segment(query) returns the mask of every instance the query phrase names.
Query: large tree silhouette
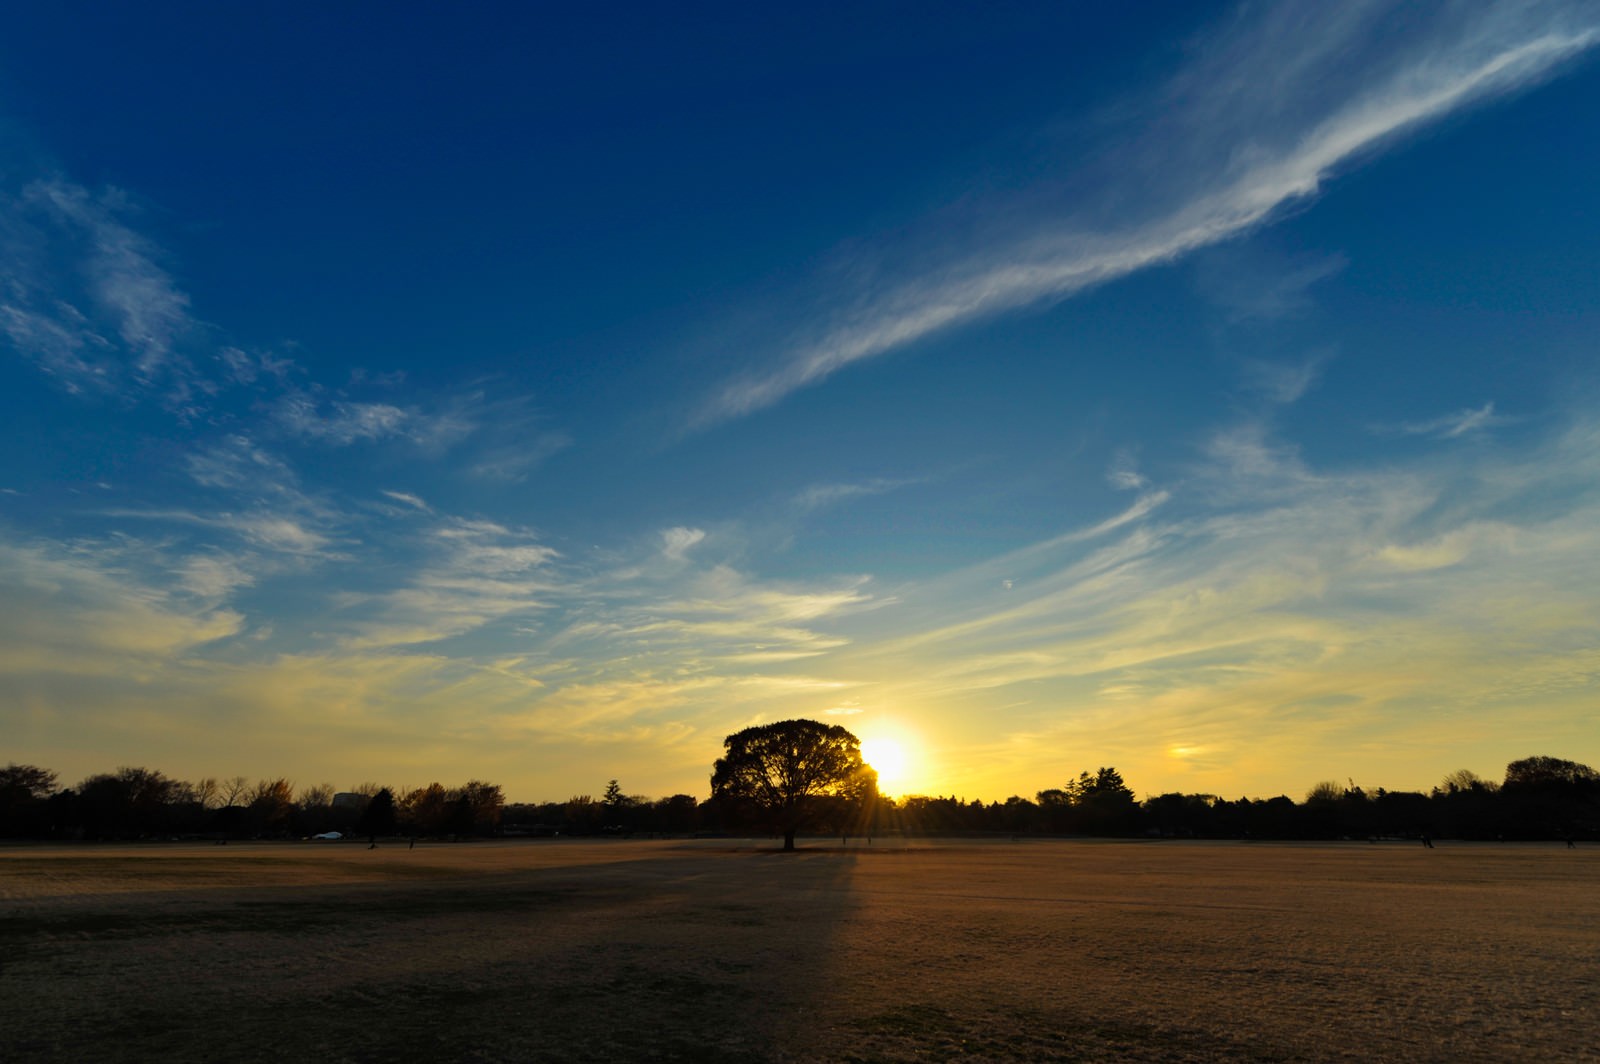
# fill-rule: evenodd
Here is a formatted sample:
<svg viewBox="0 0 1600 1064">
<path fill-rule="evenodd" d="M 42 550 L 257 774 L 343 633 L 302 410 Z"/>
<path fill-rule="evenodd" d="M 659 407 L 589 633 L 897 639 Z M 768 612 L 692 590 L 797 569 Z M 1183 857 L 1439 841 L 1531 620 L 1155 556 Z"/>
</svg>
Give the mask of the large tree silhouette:
<svg viewBox="0 0 1600 1064">
<path fill-rule="evenodd" d="M 716 761 L 711 782 L 713 800 L 753 816 L 761 826 L 783 835 L 785 851 L 793 851 L 796 831 L 828 819 L 867 809 L 876 794 L 876 773 L 862 762 L 858 738 L 842 727 L 799 718 L 746 729 L 725 738 L 725 756 Z"/>
</svg>

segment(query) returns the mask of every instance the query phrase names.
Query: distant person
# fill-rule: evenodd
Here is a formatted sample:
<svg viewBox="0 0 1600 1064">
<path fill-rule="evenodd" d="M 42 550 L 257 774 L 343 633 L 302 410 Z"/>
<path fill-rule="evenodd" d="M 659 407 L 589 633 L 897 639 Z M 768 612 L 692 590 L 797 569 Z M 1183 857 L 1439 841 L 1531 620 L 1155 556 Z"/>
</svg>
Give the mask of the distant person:
<svg viewBox="0 0 1600 1064">
<path fill-rule="evenodd" d="M 1430 838 L 1426 833 L 1421 836 L 1421 841 L 1424 847 L 1430 849 L 1434 848 L 1433 844 Z"/>
<path fill-rule="evenodd" d="M 1576 849 L 1575 841 L 1570 835 L 1565 840 L 1567 849 Z"/>
</svg>

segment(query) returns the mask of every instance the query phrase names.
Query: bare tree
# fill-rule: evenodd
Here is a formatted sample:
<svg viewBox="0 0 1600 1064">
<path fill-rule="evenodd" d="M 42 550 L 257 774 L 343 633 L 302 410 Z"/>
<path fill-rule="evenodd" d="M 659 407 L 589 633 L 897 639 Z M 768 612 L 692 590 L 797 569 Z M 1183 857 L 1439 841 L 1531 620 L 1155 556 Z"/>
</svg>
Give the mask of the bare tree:
<svg viewBox="0 0 1600 1064">
<path fill-rule="evenodd" d="M 335 786 L 330 783 L 322 783 L 302 788 L 298 798 L 298 803 L 302 809 L 324 808 L 330 806 L 335 793 Z"/>
<path fill-rule="evenodd" d="M 237 806 L 243 804 L 241 800 L 246 798 L 250 787 L 250 782 L 247 777 L 240 775 L 233 777 L 219 785 L 220 805 L 225 808 Z"/>
<path fill-rule="evenodd" d="M 221 786 L 215 777 L 204 777 L 192 785 L 195 800 L 205 809 L 215 809 L 222 805 L 221 798 Z"/>
</svg>

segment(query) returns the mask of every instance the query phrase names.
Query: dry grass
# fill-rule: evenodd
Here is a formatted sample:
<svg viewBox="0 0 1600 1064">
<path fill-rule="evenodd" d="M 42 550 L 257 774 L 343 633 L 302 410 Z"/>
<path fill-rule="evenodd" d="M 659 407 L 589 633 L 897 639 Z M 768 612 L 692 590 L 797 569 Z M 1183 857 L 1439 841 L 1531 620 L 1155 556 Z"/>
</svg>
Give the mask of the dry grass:
<svg viewBox="0 0 1600 1064">
<path fill-rule="evenodd" d="M 1410 846 L 1027 842 L 883 846 L 815 849 L 788 856 L 726 842 L 528 842 L 367 850 L 363 844 L 0 849 L 0 1061 L 493 1061 L 1332 1060 L 1600 1060 L 1600 851 L 1543 846 Z"/>
</svg>

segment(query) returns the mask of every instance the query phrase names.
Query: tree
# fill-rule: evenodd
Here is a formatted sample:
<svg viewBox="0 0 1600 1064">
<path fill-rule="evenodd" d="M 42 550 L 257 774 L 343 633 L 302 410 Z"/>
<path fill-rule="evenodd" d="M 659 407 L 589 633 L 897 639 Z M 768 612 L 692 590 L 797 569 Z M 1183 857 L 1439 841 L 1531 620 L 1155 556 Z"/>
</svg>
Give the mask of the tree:
<svg viewBox="0 0 1600 1064">
<path fill-rule="evenodd" d="M 249 791 L 247 809 L 249 822 L 252 829 L 258 835 L 280 836 L 287 831 L 295 809 L 293 782 L 281 777 L 273 780 L 262 779 Z"/>
<path fill-rule="evenodd" d="M 764 827 L 784 835 L 784 851 L 793 851 L 795 834 L 800 829 L 849 812 L 860 813 L 869 810 L 876 793 L 876 773 L 863 763 L 858 738 L 842 727 L 801 719 L 748 728 L 725 738 L 725 756 L 716 761 L 711 781 L 713 801 L 750 814 Z"/>
<path fill-rule="evenodd" d="M 1102 767 L 1093 776 L 1083 771 L 1077 780 L 1069 784 L 1066 790 L 1072 796 L 1075 816 L 1078 829 L 1087 833 L 1099 835 L 1128 833 L 1133 830 L 1138 810 L 1137 799 L 1115 767 Z"/>
<path fill-rule="evenodd" d="M 372 798 L 362 813 L 357 826 L 358 833 L 368 835 L 370 840 L 375 844 L 376 836 L 392 834 L 395 830 L 396 818 L 396 810 L 393 795 L 387 788 L 381 788 Z"/>
<path fill-rule="evenodd" d="M 92 837 L 133 837 L 160 832 L 165 829 L 169 805 L 177 792 L 178 784 L 158 771 L 134 767 L 121 767 L 113 774 L 98 774 L 85 780 L 78 786 L 78 809 L 86 834 Z"/>
<path fill-rule="evenodd" d="M 1600 772 L 1585 764 L 1547 756 L 1537 756 L 1511 762 L 1507 766 L 1504 788 L 1508 791 L 1549 791 L 1565 795 L 1587 793 L 1600 789 Z"/>
<path fill-rule="evenodd" d="M 494 835 L 498 830 L 504 804 L 503 794 L 499 785 L 477 780 L 470 780 L 456 792 L 471 812 L 466 833 L 476 832 L 486 835 Z"/>
<path fill-rule="evenodd" d="M 1575 833 L 1592 834 L 1600 824 L 1600 772 L 1585 764 L 1548 756 L 1519 759 L 1508 764 L 1501 794 L 1515 833 L 1527 837 L 1571 836 Z"/>
<path fill-rule="evenodd" d="M 0 835 L 27 834 L 37 829 L 39 816 L 46 799 L 56 792 L 57 776 L 53 771 L 30 765 L 21 765 L 14 762 L 0 770 Z"/>
<path fill-rule="evenodd" d="M 407 832 L 427 836 L 444 834 L 449 824 L 449 805 L 451 797 L 448 791 L 437 781 L 424 788 L 418 788 L 406 794 L 400 804 L 409 827 Z M 372 801 L 378 800 L 375 794 Z"/>
<path fill-rule="evenodd" d="M 1497 782 L 1485 779 L 1470 769 L 1459 769 L 1447 774 L 1441 783 L 1440 787 L 1435 789 L 1435 793 L 1453 794 L 1467 792 L 1483 792 L 1492 793 L 1500 788 Z"/>
</svg>

